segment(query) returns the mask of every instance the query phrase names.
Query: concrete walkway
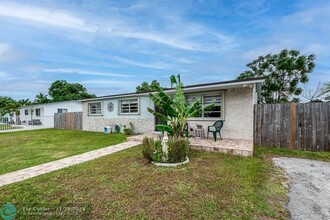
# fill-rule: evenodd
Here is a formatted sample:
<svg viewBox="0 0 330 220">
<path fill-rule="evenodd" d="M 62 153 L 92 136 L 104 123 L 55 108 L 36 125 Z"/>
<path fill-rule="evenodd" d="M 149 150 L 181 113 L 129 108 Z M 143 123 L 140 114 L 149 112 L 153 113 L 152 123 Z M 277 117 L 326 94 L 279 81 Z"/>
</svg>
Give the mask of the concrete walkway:
<svg viewBox="0 0 330 220">
<path fill-rule="evenodd" d="M 123 143 L 92 151 L 81 154 L 66 158 L 43 164 L 28 168 L 1 175 L 0 176 L 0 187 L 9 184 L 21 181 L 30 178 L 57 170 L 77 164 L 78 164 L 98 158 L 107 155 L 136 146 L 137 145 L 141 144 L 141 142 L 133 141 L 128 141 Z"/>
</svg>

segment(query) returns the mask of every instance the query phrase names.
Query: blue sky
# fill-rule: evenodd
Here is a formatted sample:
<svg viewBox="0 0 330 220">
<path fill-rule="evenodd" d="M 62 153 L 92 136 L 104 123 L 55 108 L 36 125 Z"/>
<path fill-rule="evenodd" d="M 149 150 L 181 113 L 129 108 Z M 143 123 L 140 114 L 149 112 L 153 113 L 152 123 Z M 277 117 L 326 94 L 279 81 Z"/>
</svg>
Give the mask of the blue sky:
<svg viewBox="0 0 330 220">
<path fill-rule="evenodd" d="M 156 79 L 167 87 L 170 75 L 180 73 L 185 85 L 230 80 L 246 69 L 246 64 L 261 55 L 276 53 L 285 48 L 299 50 L 304 54 L 316 54 L 316 67 L 310 78 L 308 88 L 312 88 L 319 82 L 323 83 L 330 80 L 330 1 L 324 0 L 303 1 L 283 0 L 228 1 L 214 0 L 147 1 L 109 0 L 46 0 L 12 1 L 0 0 L 0 95 L 10 96 L 16 99 L 27 98 L 33 100 L 37 92 L 47 92 L 51 83 L 58 79 L 81 83 L 91 92 L 99 96 L 118 93 L 133 92 L 141 82 Z"/>
</svg>

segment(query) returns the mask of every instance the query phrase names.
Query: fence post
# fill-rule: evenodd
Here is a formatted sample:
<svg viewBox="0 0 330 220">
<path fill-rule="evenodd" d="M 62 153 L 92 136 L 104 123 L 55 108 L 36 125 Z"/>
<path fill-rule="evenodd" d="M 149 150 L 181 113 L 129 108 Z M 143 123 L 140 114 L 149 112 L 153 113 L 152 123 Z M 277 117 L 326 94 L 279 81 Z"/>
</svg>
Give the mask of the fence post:
<svg viewBox="0 0 330 220">
<path fill-rule="evenodd" d="M 296 103 L 292 103 L 290 106 L 290 149 L 295 149 L 296 147 L 296 116 L 296 109 L 297 105 Z"/>
</svg>

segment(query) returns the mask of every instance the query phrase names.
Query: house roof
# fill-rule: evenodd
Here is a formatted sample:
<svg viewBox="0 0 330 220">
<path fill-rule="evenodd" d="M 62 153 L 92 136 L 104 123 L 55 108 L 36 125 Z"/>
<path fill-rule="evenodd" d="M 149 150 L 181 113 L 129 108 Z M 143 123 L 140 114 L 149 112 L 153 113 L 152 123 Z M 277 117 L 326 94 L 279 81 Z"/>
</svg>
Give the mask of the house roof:
<svg viewBox="0 0 330 220">
<path fill-rule="evenodd" d="M 19 109 L 21 109 L 29 107 L 38 107 L 48 105 L 54 105 L 64 103 L 75 102 L 79 102 L 80 104 L 80 100 L 71 100 L 67 101 L 62 101 L 54 102 L 44 103 L 38 104 L 34 104 L 23 106 Z"/>
<path fill-rule="evenodd" d="M 249 84 L 260 83 L 264 82 L 265 78 L 266 77 L 257 77 L 259 78 L 254 78 L 239 80 L 235 80 L 216 82 L 200 84 L 196 84 L 192 85 L 184 86 L 183 89 L 186 92 L 211 91 L 209 90 L 221 89 L 238 88 Z M 112 98 L 131 97 L 145 96 L 149 95 L 150 92 L 133 92 L 131 93 L 127 93 L 101 96 L 94 98 L 80 100 L 78 100 L 82 102 L 100 100 Z M 169 93 L 175 92 L 175 88 L 165 88 L 163 89 Z"/>
</svg>

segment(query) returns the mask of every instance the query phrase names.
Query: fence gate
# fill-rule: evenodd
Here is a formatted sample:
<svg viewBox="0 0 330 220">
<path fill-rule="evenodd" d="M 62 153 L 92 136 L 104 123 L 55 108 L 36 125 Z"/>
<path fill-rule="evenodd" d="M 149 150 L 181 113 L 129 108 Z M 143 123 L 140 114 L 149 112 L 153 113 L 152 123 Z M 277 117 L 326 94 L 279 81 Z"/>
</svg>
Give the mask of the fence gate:
<svg viewBox="0 0 330 220">
<path fill-rule="evenodd" d="M 55 113 L 54 116 L 54 128 L 60 129 L 75 130 L 83 130 L 82 112 L 70 112 L 66 113 Z"/>
<path fill-rule="evenodd" d="M 254 146 L 273 146 L 283 148 L 296 149 L 312 151 L 330 151 L 330 102 L 325 103 L 287 104 L 259 104 L 254 106 Z"/>
</svg>

